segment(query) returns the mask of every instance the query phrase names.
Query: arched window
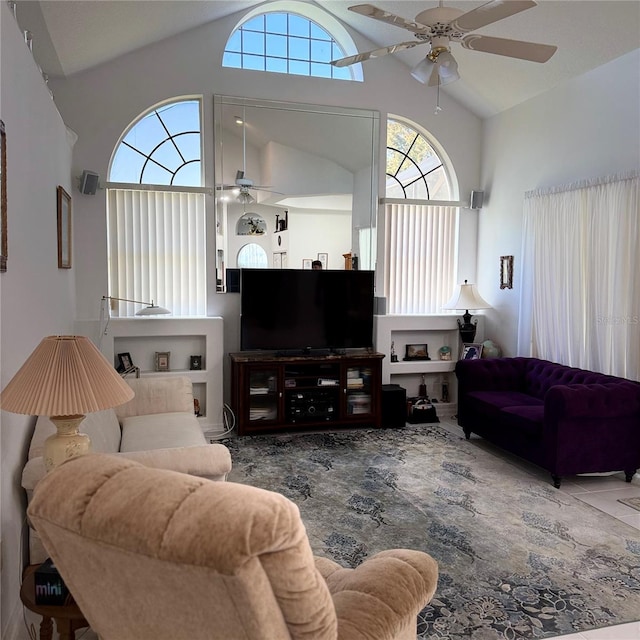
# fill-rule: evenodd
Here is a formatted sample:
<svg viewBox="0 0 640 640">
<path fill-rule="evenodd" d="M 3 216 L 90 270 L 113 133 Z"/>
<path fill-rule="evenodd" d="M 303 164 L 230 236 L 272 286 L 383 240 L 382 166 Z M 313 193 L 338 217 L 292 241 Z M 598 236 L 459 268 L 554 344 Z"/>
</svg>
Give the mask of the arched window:
<svg viewBox="0 0 640 640">
<path fill-rule="evenodd" d="M 206 315 L 206 225 L 202 159 L 201 102 L 200 98 L 179 98 L 153 107 L 143 113 L 125 130 L 113 152 L 107 187 L 107 216 L 109 295 L 132 300 L 152 301 L 171 310 L 174 315 Z M 114 315 L 131 317 L 139 307 L 120 301 Z"/>
<path fill-rule="evenodd" d="M 226 45 L 222 62 L 222 67 L 229 67 L 307 76 L 349 80 L 362 80 L 361 64 L 357 64 L 346 67 L 336 67 L 330 64 L 333 60 L 357 53 L 354 43 L 339 22 L 318 7 L 304 3 L 271 2 L 268 11 L 264 13 L 264 5 L 248 14 L 232 33 Z"/>
<path fill-rule="evenodd" d="M 250 243 L 242 246 L 237 255 L 237 264 L 238 268 L 268 268 L 268 259 L 266 251 L 257 243 Z"/>
<path fill-rule="evenodd" d="M 452 200 L 449 180 L 443 162 L 425 136 L 407 123 L 390 118 L 387 123 L 386 182 L 386 197 L 431 200 Z"/>
<path fill-rule="evenodd" d="M 432 314 L 441 312 L 453 289 L 455 270 L 455 252 L 458 216 L 458 207 L 446 204 L 452 200 L 453 186 L 449 178 L 450 173 L 440 155 L 419 128 L 407 121 L 389 117 L 387 123 L 385 233 L 385 290 L 388 300 L 388 313 L 393 314 Z"/>
</svg>

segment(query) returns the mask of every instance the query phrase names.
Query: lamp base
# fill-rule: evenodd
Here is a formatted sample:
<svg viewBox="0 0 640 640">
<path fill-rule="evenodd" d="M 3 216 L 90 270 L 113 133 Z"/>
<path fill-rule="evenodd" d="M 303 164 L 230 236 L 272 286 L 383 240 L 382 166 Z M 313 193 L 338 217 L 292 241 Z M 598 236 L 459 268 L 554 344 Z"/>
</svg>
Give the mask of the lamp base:
<svg viewBox="0 0 640 640">
<path fill-rule="evenodd" d="M 473 343 L 475 339 L 477 324 L 477 319 L 475 324 L 471 322 L 471 315 L 467 313 L 463 316 L 464 322 L 462 322 L 458 319 L 459 332 L 461 340 L 463 344 Z"/>
<path fill-rule="evenodd" d="M 49 418 L 56 427 L 57 432 L 46 439 L 44 443 L 44 450 L 43 454 L 45 467 L 48 472 L 66 460 L 81 455 L 88 453 L 90 450 L 90 438 L 85 434 L 79 433 L 78 427 L 85 417 L 84 415 L 76 415 L 72 416 L 53 416 Z"/>
</svg>

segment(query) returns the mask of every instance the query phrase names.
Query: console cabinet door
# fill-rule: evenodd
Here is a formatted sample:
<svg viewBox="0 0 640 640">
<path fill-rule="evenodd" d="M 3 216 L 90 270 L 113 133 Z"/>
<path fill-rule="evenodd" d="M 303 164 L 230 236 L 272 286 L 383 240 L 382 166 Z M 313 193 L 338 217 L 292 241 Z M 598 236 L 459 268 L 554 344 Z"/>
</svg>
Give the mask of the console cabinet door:
<svg viewBox="0 0 640 640">
<path fill-rule="evenodd" d="M 377 391 L 380 385 L 380 371 L 379 360 L 347 363 L 344 369 L 345 377 L 343 381 L 344 385 L 343 391 L 345 400 L 343 411 L 343 419 L 350 421 L 360 421 L 364 419 L 375 421 L 375 417 L 379 414 L 378 407 L 378 396 Z"/>
<path fill-rule="evenodd" d="M 241 396 L 244 400 L 237 405 L 239 413 L 239 432 L 241 436 L 244 429 L 249 428 L 253 430 L 258 429 L 262 426 L 271 427 L 282 421 L 282 396 L 281 369 L 278 365 L 266 366 L 249 364 L 241 366 L 239 389 Z"/>
</svg>

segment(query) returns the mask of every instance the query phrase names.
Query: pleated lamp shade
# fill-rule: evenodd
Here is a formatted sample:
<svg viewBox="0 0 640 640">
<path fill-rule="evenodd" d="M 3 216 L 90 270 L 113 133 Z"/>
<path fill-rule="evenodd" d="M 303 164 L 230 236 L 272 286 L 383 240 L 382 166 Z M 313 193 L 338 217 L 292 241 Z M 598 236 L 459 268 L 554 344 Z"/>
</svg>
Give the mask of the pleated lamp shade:
<svg viewBox="0 0 640 640">
<path fill-rule="evenodd" d="M 4 410 L 20 414 L 49 416 L 56 426 L 58 432 L 45 441 L 45 465 L 49 469 L 66 459 L 87 452 L 89 448 L 88 436 L 79 433 L 77 428 L 86 413 L 96 412 L 122 404 L 133 398 L 134 392 L 89 339 L 82 336 L 49 336 L 42 341 L 4 389 L 0 397 L 0 407 Z"/>
</svg>

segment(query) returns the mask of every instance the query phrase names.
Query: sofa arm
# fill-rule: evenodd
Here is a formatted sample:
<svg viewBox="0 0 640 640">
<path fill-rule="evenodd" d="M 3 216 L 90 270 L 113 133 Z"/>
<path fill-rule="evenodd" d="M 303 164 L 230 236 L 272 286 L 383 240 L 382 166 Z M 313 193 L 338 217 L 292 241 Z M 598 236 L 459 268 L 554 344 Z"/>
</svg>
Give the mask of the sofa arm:
<svg viewBox="0 0 640 640">
<path fill-rule="evenodd" d="M 171 470 L 213 480 L 225 480 L 232 467 L 231 455 L 228 448 L 221 444 L 207 444 L 193 446 L 118 453 L 117 455 L 136 461 L 148 467 Z"/>
<path fill-rule="evenodd" d="M 550 388 L 545 395 L 545 417 L 554 420 L 569 418 L 616 418 L 636 415 L 640 418 L 640 384 L 632 382 L 623 381 L 618 383 L 598 384 L 580 384 L 556 385 Z"/>
<path fill-rule="evenodd" d="M 316 567 L 325 580 L 332 596 L 338 620 L 338 639 L 343 640 L 363 640 L 373 638 L 377 640 L 393 640 L 399 637 L 416 637 L 416 616 L 434 595 L 438 578 L 438 565 L 432 557 L 423 552 L 406 549 L 395 549 L 381 552 L 373 556 L 354 569 L 346 569 L 326 558 L 315 557 Z"/>
</svg>

